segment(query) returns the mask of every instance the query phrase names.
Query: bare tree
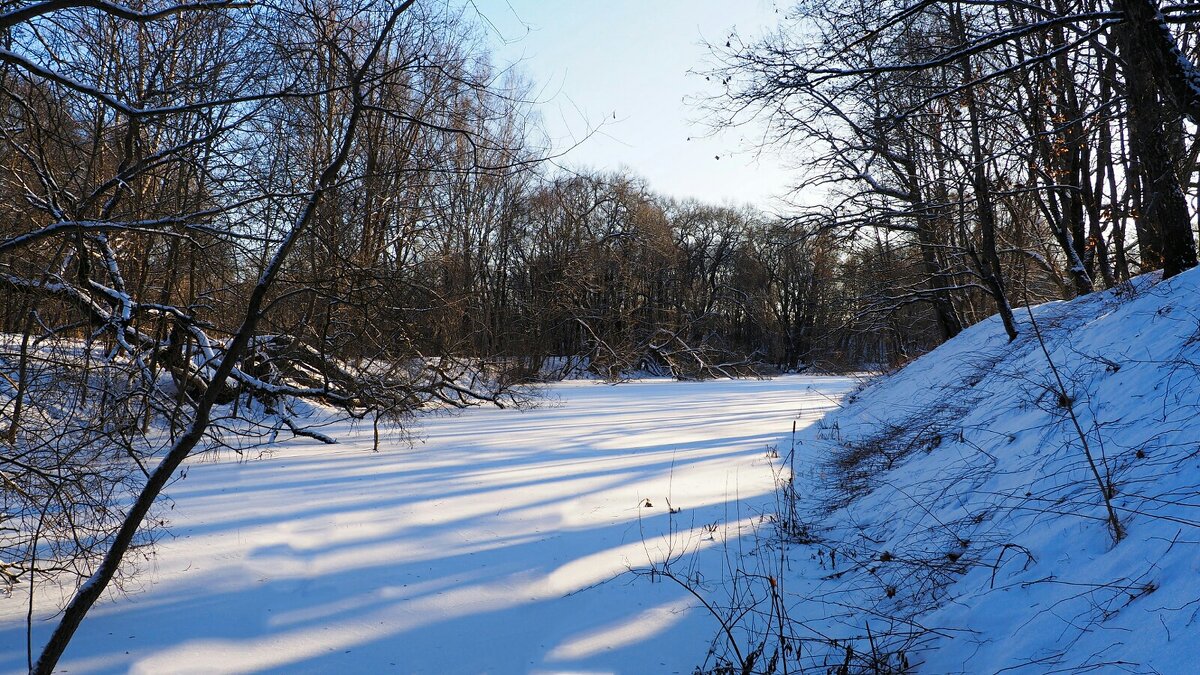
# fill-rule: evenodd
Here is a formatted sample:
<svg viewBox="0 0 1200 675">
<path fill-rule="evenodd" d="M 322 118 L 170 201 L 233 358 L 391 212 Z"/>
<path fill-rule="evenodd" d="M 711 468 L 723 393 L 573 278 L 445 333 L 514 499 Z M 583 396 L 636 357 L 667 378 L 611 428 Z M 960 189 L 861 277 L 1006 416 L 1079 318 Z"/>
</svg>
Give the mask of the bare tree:
<svg viewBox="0 0 1200 675">
<path fill-rule="evenodd" d="M 891 298 L 897 312 L 913 301 L 927 303 L 944 338 L 955 333 L 957 309 L 974 304 L 980 290 L 987 292 L 1011 337 L 1017 332 L 1008 301 L 1014 265 L 1033 266 L 1033 285 L 1070 280 L 1063 293 L 1088 293 L 1101 281 L 1110 285 L 1129 273 L 1125 222 L 1135 223 L 1143 270 L 1161 268 L 1168 277 L 1197 264 L 1191 216 L 1182 188 L 1194 170 L 1182 148 L 1181 114 L 1194 120 L 1195 71 L 1184 37 L 1196 18 L 1188 7 L 1122 2 L 1110 8 L 1095 2 L 865 3 L 858 0 L 826 0 L 798 5 L 778 31 L 748 43 L 735 36 L 713 49 L 719 64 L 707 74 L 725 87 L 709 104 L 718 125 L 737 125 L 764 118 L 770 127 L 766 143 L 783 145 L 803 140 L 807 167 L 800 190 L 821 190 L 824 203 L 807 207 L 813 223 L 848 234 L 847 243 L 877 230 L 920 251 L 926 280 Z"/>
<path fill-rule="evenodd" d="M 427 349 L 394 313 L 373 311 L 403 302 L 387 284 L 388 266 L 401 258 L 432 176 L 479 172 L 499 175 L 537 161 L 519 150 L 524 138 L 468 124 L 447 105 L 438 81 L 451 82 L 463 96 L 490 97 L 491 78 L 456 64 L 450 46 L 467 33 L 461 15 L 404 2 L 366 1 L 315 5 L 206 2 L 141 6 L 88 1 L 7 3 L 0 14 L 7 43 L 0 53 L 0 94 L 5 100 L 0 139 L 7 152 L 0 190 L 0 273 L 6 321 L 20 320 L 18 345 L 3 345 L 5 411 L 13 413 L 0 454 L 5 502 L 0 567 L 9 583 L 72 572 L 83 580 L 31 671 L 51 672 L 86 613 L 117 575 L 163 488 L 191 454 L 288 432 L 333 441 L 292 414 L 292 401 L 309 398 L 353 416 L 404 415 L 427 405 L 504 404 L 513 379 L 479 359 Z M 417 186 L 407 207 L 382 209 L 382 186 Z M 369 145 L 389 120 L 402 131 L 396 146 Z M 469 148 L 453 163 L 429 148 Z M 515 116 L 515 98 L 492 114 Z M 364 206 L 353 201 L 363 185 L 372 196 Z"/>
</svg>

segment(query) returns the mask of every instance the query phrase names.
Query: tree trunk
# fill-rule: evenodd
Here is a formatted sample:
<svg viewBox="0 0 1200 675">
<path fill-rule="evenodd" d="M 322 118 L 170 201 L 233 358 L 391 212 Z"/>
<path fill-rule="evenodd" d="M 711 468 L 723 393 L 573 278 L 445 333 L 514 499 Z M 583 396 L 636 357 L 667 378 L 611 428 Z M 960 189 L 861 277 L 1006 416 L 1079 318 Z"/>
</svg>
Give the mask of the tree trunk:
<svg viewBox="0 0 1200 675">
<path fill-rule="evenodd" d="M 1134 75 L 1140 75 L 1143 84 L 1153 76 L 1164 95 L 1172 100 L 1177 108 L 1195 124 L 1200 124 L 1200 70 L 1183 54 L 1155 0 L 1115 0 L 1113 7 L 1125 14 L 1126 20 L 1118 30 L 1123 35 L 1122 50 L 1126 63 L 1126 77 L 1128 82 L 1130 57 L 1134 51 L 1140 64 Z M 1133 52 L 1126 52 L 1127 46 Z"/>
<path fill-rule="evenodd" d="M 1197 253 L 1187 205 L 1176 164 L 1169 152 L 1166 124 L 1167 109 L 1150 80 L 1146 76 L 1156 64 L 1147 54 L 1152 50 L 1144 41 L 1144 34 L 1135 29 L 1132 22 L 1118 27 L 1118 43 L 1122 58 L 1129 126 L 1130 150 L 1137 167 L 1141 207 L 1135 217 L 1144 268 L 1163 268 L 1164 277 L 1170 277 L 1197 265 Z"/>
<path fill-rule="evenodd" d="M 932 295 L 932 303 L 940 336 L 943 341 L 951 339 L 963 330 L 962 322 L 955 309 L 949 288 L 950 284 L 946 273 L 937 254 L 936 225 L 938 221 L 937 207 L 929 204 L 921 197 L 920 185 L 915 162 L 909 161 L 905 166 L 910 191 L 913 196 L 913 209 L 916 213 L 916 225 L 923 266 Z"/>
<path fill-rule="evenodd" d="M 968 89 L 966 93 L 966 101 L 969 119 L 969 130 L 972 155 L 972 169 L 971 180 L 976 202 L 976 209 L 981 235 L 980 251 L 971 251 L 985 285 L 992 296 L 1010 342 L 1016 339 L 1018 335 L 1011 306 L 1007 300 L 997 245 L 995 211 L 986 165 L 987 159 L 983 149 L 979 107 L 974 90 Z M 970 83 L 974 78 L 973 69 L 969 55 L 961 59 L 963 71 L 962 75 L 964 83 Z M 954 31 L 960 37 L 966 35 L 960 14 L 952 18 Z"/>
</svg>

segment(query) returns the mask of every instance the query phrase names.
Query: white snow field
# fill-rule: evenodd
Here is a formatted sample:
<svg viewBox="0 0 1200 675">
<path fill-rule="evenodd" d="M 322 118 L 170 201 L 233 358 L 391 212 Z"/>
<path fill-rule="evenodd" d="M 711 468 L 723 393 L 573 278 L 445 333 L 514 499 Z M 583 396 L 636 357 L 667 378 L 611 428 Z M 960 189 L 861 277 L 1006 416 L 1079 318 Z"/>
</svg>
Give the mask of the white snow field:
<svg viewBox="0 0 1200 675">
<path fill-rule="evenodd" d="M 801 497 L 813 497 L 808 517 L 815 543 L 791 548 L 792 566 L 782 583 L 796 637 L 804 640 L 805 666 L 841 665 L 848 647 L 854 651 L 851 672 L 892 672 L 907 663 L 918 673 L 1145 673 L 1200 674 L 1200 269 L 1164 281 L 1156 274 L 1069 302 L 1050 302 L 1031 310 L 1045 342 L 1044 351 L 1025 308 L 1016 310 L 1021 336 L 1010 344 L 996 317 L 985 320 L 894 374 L 873 381 L 802 436 L 803 461 L 797 461 Z M 1123 534 L 1118 543 L 1107 518 L 1106 492 Z"/>
<path fill-rule="evenodd" d="M 810 425 L 856 384 L 851 378 L 789 376 L 767 381 L 563 383 L 548 388 L 552 403 L 529 411 L 482 409 L 422 419 L 415 446 L 395 443 L 373 454 L 369 431 L 334 430 L 343 443 L 331 447 L 302 439 L 281 443 L 265 458 L 192 462 L 185 477 L 168 488 L 170 528 L 124 593 L 100 602 L 85 620 L 61 663 L 61 672 L 498 673 L 688 673 L 703 660 L 718 624 L 679 585 L 628 573 L 662 556 L 702 547 L 693 572 L 715 576 L 736 553 L 738 525 L 758 526 L 761 513 L 776 510 L 770 447 L 786 444 L 793 420 Z M 0 599 L 0 672 L 22 672 L 26 664 L 25 594 Z M 56 598 L 45 598 L 34 614 L 34 649 L 48 636 Z"/>
</svg>

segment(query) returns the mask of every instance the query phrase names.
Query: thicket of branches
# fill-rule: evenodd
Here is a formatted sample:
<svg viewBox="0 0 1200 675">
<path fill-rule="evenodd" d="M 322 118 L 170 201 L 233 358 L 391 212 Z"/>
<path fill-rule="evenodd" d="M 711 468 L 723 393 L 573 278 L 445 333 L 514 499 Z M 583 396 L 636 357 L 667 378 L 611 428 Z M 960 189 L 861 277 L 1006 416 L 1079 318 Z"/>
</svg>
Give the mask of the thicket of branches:
<svg viewBox="0 0 1200 675">
<path fill-rule="evenodd" d="M 1154 0 L 1074 1 L 957 0 L 805 0 L 770 35 L 756 40 L 731 39 L 713 48 L 719 63 L 708 75 L 725 87 L 709 104 L 720 123 L 735 125 L 765 119 L 770 129 L 766 143 L 804 150 L 805 177 L 801 187 L 822 200 L 805 208 L 806 230 L 835 232 L 846 250 L 870 250 L 885 281 L 865 306 L 882 319 L 915 304 L 941 340 L 950 338 L 984 314 L 999 313 L 1011 338 L 1017 334 L 1010 307 L 1014 299 L 1066 298 L 1109 287 L 1140 273 L 1161 268 L 1168 277 L 1197 264 L 1194 231 L 1200 193 L 1196 192 L 1200 87 L 1196 5 L 1157 6 Z"/>
<path fill-rule="evenodd" d="M 528 171 L 537 158 L 529 139 L 519 82 L 489 67 L 470 21 L 442 6 L 374 0 L 308 3 L 33 1 L 0 2 L 0 312 L 4 333 L 0 359 L 0 496 L 0 571 L 6 584 L 80 581 L 40 659 L 30 654 L 30 671 L 51 672 L 84 615 L 116 577 L 129 550 L 146 542 L 156 499 L 188 455 L 229 447 L 239 451 L 287 432 L 333 441 L 306 423 L 303 407 L 314 401 L 350 416 L 400 417 L 424 406 L 509 402 L 514 398 L 512 365 L 413 339 L 411 325 L 425 308 L 407 303 L 421 286 L 410 242 L 431 225 L 427 213 L 473 195 L 473 185 L 503 184 Z"/>
</svg>

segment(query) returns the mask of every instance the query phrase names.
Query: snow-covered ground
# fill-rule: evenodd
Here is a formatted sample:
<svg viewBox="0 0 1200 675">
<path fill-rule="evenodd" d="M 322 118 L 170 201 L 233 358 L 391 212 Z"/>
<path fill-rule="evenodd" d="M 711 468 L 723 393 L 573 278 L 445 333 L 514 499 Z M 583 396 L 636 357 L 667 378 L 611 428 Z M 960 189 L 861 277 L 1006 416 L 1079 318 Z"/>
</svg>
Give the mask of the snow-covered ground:
<svg viewBox="0 0 1200 675">
<path fill-rule="evenodd" d="M 170 531 L 125 594 L 100 604 L 84 623 L 62 664 L 68 672 L 123 672 L 680 673 L 753 659 L 753 672 L 783 672 L 771 658 L 786 658 L 791 672 L 919 673 L 1194 673 L 1200 658 L 1200 269 L 1166 281 L 1148 275 L 1115 290 L 1042 306 L 1017 312 L 1021 336 L 1011 344 L 993 317 L 909 365 L 858 390 L 854 379 L 788 376 L 771 381 L 564 383 L 549 388 L 551 404 L 529 411 L 482 409 L 421 420 L 419 443 L 370 452 L 370 434 L 343 429 L 339 447 L 292 440 L 262 459 L 196 462 L 169 491 Z M 0 671 L 21 671 L 25 660 L 24 595 L 0 600 Z M 794 463 L 799 509 L 781 509 L 775 474 Z M 34 646 L 49 632 L 48 601 L 36 611 Z M 768 522 L 778 514 L 794 524 L 787 538 Z"/>
<path fill-rule="evenodd" d="M 782 583 L 787 600 L 786 623 L 804 643 L 805 665 L 841 664 L 852 651 L 850 672 L 893 672 L 905 663 L 922 673 L 1200 673 L 1200 269 L 1163 281 L 1150 274 L 1114 290 L 1032 308 L 1046 346 L 1044 351 L 1026 309 L 1016 310 L 1021 336 L 1010 344 L 994 316 L 895 373 L 874 381 L 803 436 L 797 472 L 814 543 L 792 549 L 792 569 Z M 1104 502 L 1107 493 L 1122 534 L 1116 538 Z"/>
<path fill-rule="evenodd" d="M 529 411 L 482 409 L 423 419 L 415 446 L 398 443 L 372 454 L 370 431 L 334 433 L 345 441 L 333 447 L 302 440 L 279 444 L 268 457 L 242 461 L 230 458 L 190 464 L 185 478 L 168 488 L 170 529 L 124 594 L 100 603 L 84 622 L 62 661 L 62 672 L 301 672 L 502 673 L 551 672 L 690 673 L 703 659 L 718 624 L 679 585 L 626 572 L 667 556 L 704 548 L 698 556 L 685 556 L 691 574 L 715 578 L 734 555 L 739 524 L 756 526 L 776 506 L 770 447 L 786 445 L 793 420 L 810 425 L 856 383 L 851 379 L 786 376 L 771 381 L 633 382 L 618 386 L 572 381 L 548 389 L 554 403 Z M 0 672 L 19 672 L 25 665 L 24 594 L 0 599 Z M 34 614 L 34 649 L 49 634 L 50 598 Z"/>
</svg>

